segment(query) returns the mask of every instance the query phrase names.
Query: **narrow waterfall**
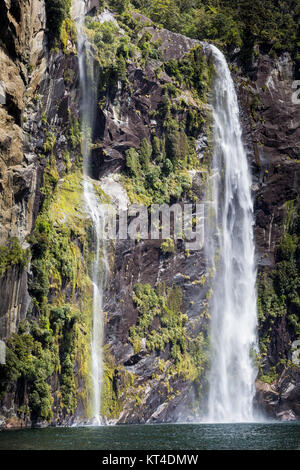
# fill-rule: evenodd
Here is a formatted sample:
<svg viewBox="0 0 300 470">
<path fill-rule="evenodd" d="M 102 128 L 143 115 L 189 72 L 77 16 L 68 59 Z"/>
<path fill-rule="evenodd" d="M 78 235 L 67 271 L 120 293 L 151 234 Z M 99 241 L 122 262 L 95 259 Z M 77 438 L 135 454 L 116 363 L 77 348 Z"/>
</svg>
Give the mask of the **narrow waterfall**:
<svg viewBox="0 0 300 470">
<path fill-rule="evenodd" d="M 208 420 L 214 422 L 244 422 L 253 421 L 253 405 L 256 371 L 251 354 L 256 348 L 256 273 L 253 228 L 254 223 L 251 193 L 251 178 L 243 145 L 238 103 L 233 81 L 225 57 L 215 46 L 207 45 L 208 51 L 211 55 L 215 66 L 215 74 L 213 92 L 214 150 L 210 194 L 212 209 L 210 213 L 206 247 L 208 259 L 214 273 L 213 290 L 211 301 L 211 370 L 209 380 Z"/>
<path fill-rule="evenodd" d="M 96 81 L 94 71 L 94 61 L 90 50 L 90 46 L 84 31 L 85 11 L 85 0 L 73 0 L 73 14 L 76 19 L 77 31 L 77 41 L 79 66 L 81 101 L 81 122 L 82 144 L 83 168 L 84 172 L 83 193 L 85 204 L 93 225 L 94 237 L 95 256 L 93 261 L 91 274 L 93 285 L 93 319 L 91 339 L 91 363 L 93 394 L 93 402 L 92 404 L 93 416 L 92 424 L 101 425 L 100 411 L 101 405 L 101 395 L 103 368 L 102 360 L 103 338 L 103 295 L 108 273 L 108 266 L 105 242 L 103 237 L 104 229 L 104 214 L 99 199 L 96 194 L 92 180 L 89 176 L 90 172 L 90 148 L 95 117 L 96 95 Z"/>
</svg>

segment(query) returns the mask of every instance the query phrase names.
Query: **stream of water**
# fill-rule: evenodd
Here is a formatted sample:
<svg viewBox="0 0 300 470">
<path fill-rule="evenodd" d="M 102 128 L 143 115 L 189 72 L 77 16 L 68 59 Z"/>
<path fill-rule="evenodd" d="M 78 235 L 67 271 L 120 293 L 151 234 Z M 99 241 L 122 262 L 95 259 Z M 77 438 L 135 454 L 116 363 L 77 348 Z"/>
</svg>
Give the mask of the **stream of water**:
<svg viewBox="0 0 300 470">
<path fill-rule="evenodd" d="M 255 392 L 255 384 L 256 371 L 250 352 L 257 349 L 256 328 L 257 321 L 256 302 L 256 280 L 255 249 L 253 233 L 254 220 L 251 193 L 251 179 L 245 150 L 243 145 L 237 97 L 233 81 L 225 57 L 215 46 L 207 45 L 208 52 L 212 55 L 215 71 L 213 95 L 214 147 L 210 191 L 212 210 L 208 221 L 210 225 L 206 248 L 208 259 L 215 275 L 213 281 L 211 305 L 211 369 L 209 383 L 208 420 L 214 422 L 253 422 L 253 400 Z"/>
<path fill-rule="evenodd" d="M 80 112 L 81 116 L 82 150 L 84 174 L 83 187 L 83 194 L 87 211 L 92 221 L 94 235 L 94 243 L 95 255 L 92 263 L 91 276 L 93 287 L 93 322 L 91 336 L 91 361 L 93 400 L 92 406 L 93 412 L 93 418 L 91 422 L 96 425 L 101 425 L 101 419 L 100 414 L 101 406 L 101 395 L 103 371 L 102 351 L 103 347 L 103 299 L 104 291 L 107 279 L 108 265 L 105 241 L 103 236 L 104 230 L 104 211 L 95 190 L 93 181 L 90 177 L 91 155 L 90 151 L 92 139 L 92 135 L 95 119 L 96 91 L 96 79 L 94 71 L 94 60 L 91 53 L 89 41 L 84 32 L 85 12 L 85 4 L 84 0 L 74 0 L 74 15 L 76 19 L 77 33 L 81 102 Z"/>
</svg>

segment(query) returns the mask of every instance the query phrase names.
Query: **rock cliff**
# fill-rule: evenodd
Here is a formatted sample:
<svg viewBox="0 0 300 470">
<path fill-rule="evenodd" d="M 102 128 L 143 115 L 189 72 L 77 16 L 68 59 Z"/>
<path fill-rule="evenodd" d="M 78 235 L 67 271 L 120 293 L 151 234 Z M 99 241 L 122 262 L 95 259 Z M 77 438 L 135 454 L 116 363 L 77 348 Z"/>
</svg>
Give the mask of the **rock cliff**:
<svg viewBox="0 0 300 470">
<path fill-rule="evenodd" d="M 42 0 L 1 0 L 0 81 L 4 98 L 0 108 L 0 269 L 0 338 L 7 344 L 7 364 L 0 366 L 0 413 L 3 426 L 57 424 L 86 421 L 91 416 L 90 345 L 92 286 L 89 274 L 93 254 L 91 222 L 82 201 L 82 174 L 79 73 L 74 22 L 69 15 L 62 15 L 59 37 L 55 37 L 49 21 L 49 3 Z M 211 146 L 210 84 L 214 72 L 200 42 L 158 27 L 140 14 L 109 14 L 105 22 L 96 1 L 87 5 L 87 31 L 95 64 L 97 98 L 90 177 L 101 199 L 121 196 L 123 200 L 146 204 L 204 201 L 209 181 Z M 110 275 L 104 298 L 105 332 L 102 414 L 108 422 L 129 423 L 194 419 L 204 414 L 209 360 L 209 302 L 211 294 L 210 279 L 203 250 L 187 252 L 182 241 L 142 240 L 123 240 L 109 245 Z M 299 134 L 300 105 L 294 99 L 295 65 L 287 52 L 273 58 L 258 48 L 246 68 L 239 50 L 231 51 L 229 57 L 239 96 L 244 136 L 252 172 L 256 222 L 255 231 L 258 265 L 260 355 L 256 404 L 269 415 L 282 419 L 294 419 L 300 416 L 299 369 L 292 360 L 292 345 L 299 335 Z"/>
</svg>

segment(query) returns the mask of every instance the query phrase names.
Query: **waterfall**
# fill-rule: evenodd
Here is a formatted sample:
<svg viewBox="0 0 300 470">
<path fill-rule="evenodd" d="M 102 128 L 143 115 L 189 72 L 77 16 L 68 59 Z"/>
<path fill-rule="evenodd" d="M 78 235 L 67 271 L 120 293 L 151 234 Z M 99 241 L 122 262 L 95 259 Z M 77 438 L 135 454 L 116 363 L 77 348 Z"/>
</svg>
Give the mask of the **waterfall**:
<svg viewBox="0 0 300 470">
<path fill-rule="evenodd" d="M 92 131 L 94 126 L 96 99 L 96 81 L 94 71 L 94 61 L 90 49 L 90 45 L 84 31 L 85 13 L 85 0 L 73 0 L 72 8 L 74 17 L 76 21 L 77 33 L 77 41 L 79 68 L 81 99 L 81 122 L 82 144 L 83 168 L 84 175 L 83 188 L 83 193 L 86 209 L 92 221 L 94 236 L 95 256 L 92 265 L 91 275 L 93 286 L 93 309 L 91 343 L 91 368 L 92 374 L 93 396 L 92 406 L 93 412 L 93 418 L 92 423 L 96 425 L 101 425 L 100 411 L 101 405 L 101 394 L 103 370 L 102 356 L 103 342 L 103 295 L 107 279 L 108 267 L 106 248 L 103 235 L 104 231 L 104 214 L 99 197 L 97 197 L 92 179 L 89 177 L 90 169 L 90 147 L 92 140 Z"/>
<path fill-rule="evenodd" d="M 209 382 L 208 411 L 208 420 L 214 422 L 244 422 L 253 421 L 253 400 L 255 392 L 255 383 L 256 371 L 251 354 L 257 348 L 256 331 L 257 320 L 256 303 L 256 272 L 253 230 L 254 220 L 251 193 L 251 179 L 245 150 L 243 146 L 238 103 L 233 81 L 224 55 L 215 46 L 205 45 L 214 62 L 215 74 L 213 92 L 214 150 L 212 168 L 212 175 L 210 179 L 210 200 L 211 208 L 206 237 L 206 253 L 214 276 L 211 303 L 211 364 Z"/>
</svg>

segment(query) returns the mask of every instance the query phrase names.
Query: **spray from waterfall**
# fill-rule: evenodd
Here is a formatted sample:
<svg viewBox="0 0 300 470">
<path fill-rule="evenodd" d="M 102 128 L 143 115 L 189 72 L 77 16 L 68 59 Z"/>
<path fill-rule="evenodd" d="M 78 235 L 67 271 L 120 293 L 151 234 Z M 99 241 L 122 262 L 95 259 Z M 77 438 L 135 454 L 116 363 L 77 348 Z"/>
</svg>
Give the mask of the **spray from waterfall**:
<svg viewBox="0 0 300 470">
<path fill-rule="evenodd" d="M 214 273 L 213 292 L 211 303 L 211 370 L 209 379 L 208 420 L 214 422 L 246 422 L 253 421 L 253 400 L 255 392 L 255 383 L 256 371 L 251 354 L 257 348 L 256 328 L 257 322 L 256 299 L 256 277 L 255 250 L 253 232 L 253 205 L 251 195 L 251 179 L 245 150 L 243 146 L 238 103 L 233 81 L 225 57 L 215 46 L 205 45 L 214 62 L 215 72 L 213 93 L 214 149 L 210 187 L 210 201 L 212 208 L 208 222 L 206 249 L 207 257 Z"/>
<path fill-rule="evenodd" d="M 81 121 L 83 168 L 84 172 L 83 193 L 85 203 L 87 211 L 92 221 L 95 255 L 92 265 L 92 269 L 91 276 L 93 284 L 93 319 L 91 341 L 91 349 L 93 397 L 92 401 L 93 417 L 92 423 L 99 426 L 101 422 L 100 414 L 103 367 L 102 355 L 103 343 L 103 299 L 104 291 L 107 279 L 108 267 L 107 256 L 105 242 L 103 238 L 104 228 L 104 215 L 100 201 L 96 194 L 92 180 L 89 176 L 90 172 L 90 164 L 91 160 L 90 149 L 95 118 L 96 94 L 96 82 L 94 70 L 94 61 L 91 52 L 89 42 L 84 32 L 85 10 L 85 0 L 73 0 L 73 14 L 76 19 L 79 69 L 81 98 Z"/>
</svg>

